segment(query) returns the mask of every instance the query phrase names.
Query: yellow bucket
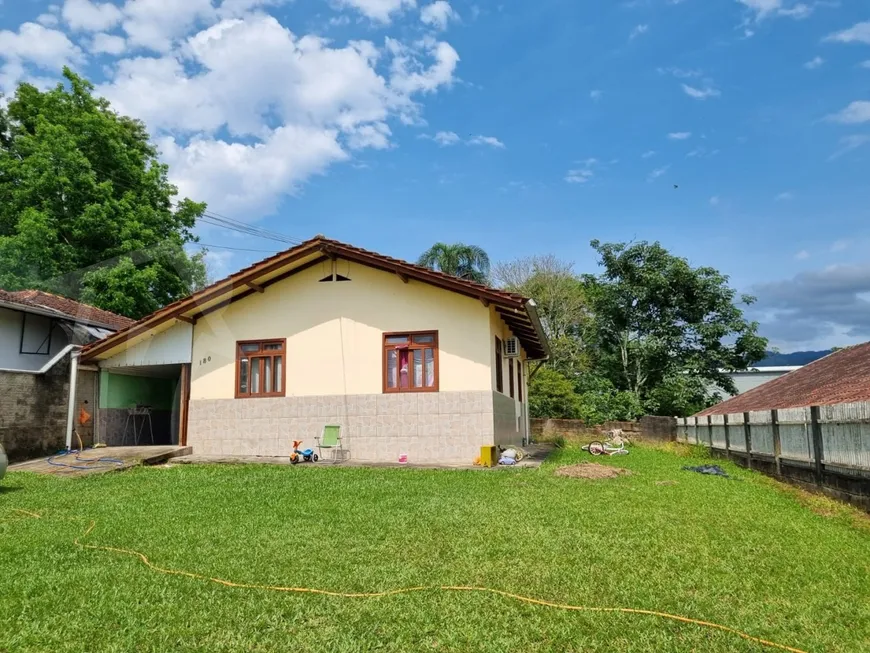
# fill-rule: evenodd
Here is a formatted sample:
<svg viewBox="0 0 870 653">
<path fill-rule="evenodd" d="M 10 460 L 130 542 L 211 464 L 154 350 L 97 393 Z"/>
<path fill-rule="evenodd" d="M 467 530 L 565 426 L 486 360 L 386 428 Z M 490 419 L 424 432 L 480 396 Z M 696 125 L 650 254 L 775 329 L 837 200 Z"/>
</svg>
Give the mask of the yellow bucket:
<svg viewBox="0 0 870 653">
<path fill-rule="evenodd" d="M 485 467 L 492 467 L 496 465 L 497 461 L 497 449 L 495 445 L 489 445 L 487 446 L 482 446 L 480 452 L 480 457 L 481 465 Z"/>
</svg>

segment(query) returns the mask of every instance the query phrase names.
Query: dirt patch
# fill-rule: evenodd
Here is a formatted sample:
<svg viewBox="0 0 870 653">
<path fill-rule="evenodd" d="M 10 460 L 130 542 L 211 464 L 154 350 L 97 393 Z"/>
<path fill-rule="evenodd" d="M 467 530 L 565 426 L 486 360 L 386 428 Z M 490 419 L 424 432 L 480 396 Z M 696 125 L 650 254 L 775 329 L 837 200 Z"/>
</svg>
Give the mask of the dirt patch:
<svg viewBox="0 0 870 653">
<path fill-rule="evenodd" d="M 677 481 L 671 480 L 661 480 L 655 482 L 655 485 L 660 486 L 672 486 L 677 485 Z"/>
<path fill-rule="evenodd" d="M 601 465 L 596 463 L 584 463 L 563 467 L 556 470 L 556 475 L 574 478 L 599 479 L 613 478 L 624 475 L 628 475 L 632 472 L 626 469 Z"/>
</svg>

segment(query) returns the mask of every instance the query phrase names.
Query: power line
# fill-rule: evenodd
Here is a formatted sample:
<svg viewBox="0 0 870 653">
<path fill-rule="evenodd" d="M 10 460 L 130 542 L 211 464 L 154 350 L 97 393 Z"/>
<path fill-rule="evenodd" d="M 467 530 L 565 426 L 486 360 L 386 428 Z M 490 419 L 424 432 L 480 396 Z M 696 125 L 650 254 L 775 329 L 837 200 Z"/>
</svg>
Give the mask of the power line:
<svg viewBox="0 0 870 653">
<path fill-rule="evenodd" d="M 198 242 L 189 244 L 204 248 L 214 248 L 230 250 L 247 252 L 270 253 L 275 253 L 280 250 L 276 249 L 278 248 L 269 250 L 263 249 L 255 249 L 241 248 L 228 246 L 209 244 Z"/>
<path fill-rule="evenodd" d="M 298 245 L 304 240 L 278 232 L 254 226 L 206 209 L 196 220 L 202 223 L 260 238 L 293 245 Z M 120 180 L 112 173 L 102 170 L 91 165 L 91 169 L 111 178 L 115 184 L 128 190 L 133 190 L 129 184 Z M 171 208 L 177 209 L 179 204 L 170 200 L 169 204 Z"/>
</svg>

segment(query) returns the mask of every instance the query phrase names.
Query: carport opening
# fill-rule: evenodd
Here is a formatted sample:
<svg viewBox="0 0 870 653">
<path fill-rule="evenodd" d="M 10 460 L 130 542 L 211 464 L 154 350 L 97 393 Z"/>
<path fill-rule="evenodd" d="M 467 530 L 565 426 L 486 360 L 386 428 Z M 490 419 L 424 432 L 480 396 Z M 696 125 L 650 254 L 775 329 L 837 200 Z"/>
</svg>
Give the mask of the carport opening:
<svg viewBox="0 0 870 653">
<path fill-rule="evenodd" d="M 178 445 L 180 440 L 181 365 L 162 365 L 158 366 L 128 367 L 100 371 L 100 391 L 99 424 L 97 441 L 109 446 Z"/>
</svg>

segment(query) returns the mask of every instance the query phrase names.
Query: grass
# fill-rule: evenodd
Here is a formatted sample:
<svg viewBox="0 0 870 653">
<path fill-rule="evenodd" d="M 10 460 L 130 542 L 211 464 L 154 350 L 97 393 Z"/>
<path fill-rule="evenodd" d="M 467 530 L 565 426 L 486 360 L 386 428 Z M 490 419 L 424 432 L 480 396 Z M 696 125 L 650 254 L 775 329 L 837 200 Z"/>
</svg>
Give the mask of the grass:
<svg viewBox="0 0 870 653">
<path fill-rule="evenodd" d="M 98 523 L 87 542 L 142 551 L 157 564 L 248 583 L 319 587 L 350 592 L 439 584 L 482 585 L 565 603 L 644 608 L 709 620 L 808 651 L 870 651 L 870 529 L 859 513 L 833 503 L 825 510 L 763 477 L 721 462 L 739 481 L 682 472 L 681 465 L 704 461 L 697 452 L 678 446 L 667 450 L 635 447 L 631 455 L 601 461 L 630 468 L 632 475 L 601 482 L 555 477 L 553 468 L 589 457 L 573 447 L 561 450 L 540 469 L 490 472 L 271 466 L 168 466 L 66 480 L 11 472 L 0 487 L 0 651 L 492 651 L 742 652 L 770 650 L 728 634 L 647 616 L 562 612 L 490 595 L 428 592 L 365 600 L 235 589 L 199 580 L 155 573 L 133 557 L 73 546 L 91 518 Z M 44 514 L 42 520 L 20 516 L 12 507 Z"/>
</svg>

